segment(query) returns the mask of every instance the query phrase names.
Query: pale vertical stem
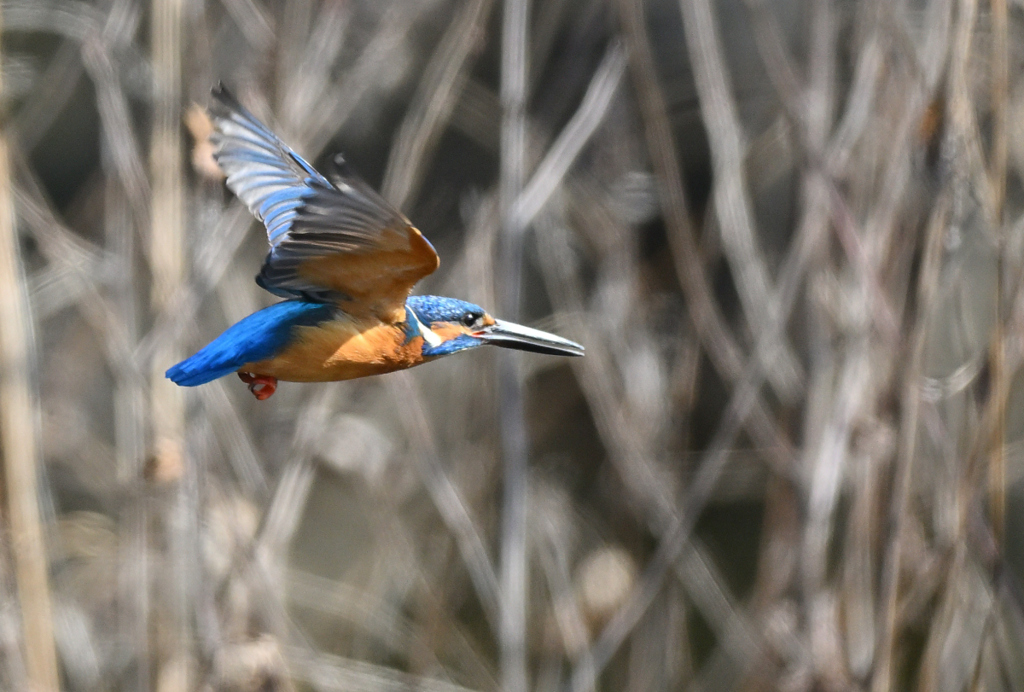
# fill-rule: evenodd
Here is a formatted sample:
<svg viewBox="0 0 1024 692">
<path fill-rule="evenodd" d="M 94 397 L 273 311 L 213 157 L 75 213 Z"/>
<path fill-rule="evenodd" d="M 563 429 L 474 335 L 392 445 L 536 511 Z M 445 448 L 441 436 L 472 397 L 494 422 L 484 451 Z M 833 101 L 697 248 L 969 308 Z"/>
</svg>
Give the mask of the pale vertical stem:
<svg viewBox="0 0 1024 692">
<path fill-rule="evenodd" d="M 525 692 L 528 686 L 525 642 L 526 638 L 527 579 L 526 516 L 528 497 L 528 449 L 523 411 L 522 388 L 517 369 L 517 354 L 506 354 L 499 362 L 499 410 L 504 466 L 504 486 L 501 555 L 501 607 L 499 633 L 501 678 L 503 692 Z M 503 112 L 501 137 L 500 204 L 503 223 L 498 278 L 502 283 L 498 295 L 502 314 L 512 321 L 518 319 L 524 230 L 513 214 L 514 201 L 522 190 L 525 177 L 526 117 L 525 108 L 527 95 L 529 0 L 506 0 L 504 7 L 502 43 L 501 97 Z"/>
<path fill-rule="evenodd" d="M 174 298 L 184 280 L 183 202 L 180 121 L 181 116 L 182 0 L 155 0 L 152 7 L 151 35 L 154 97 L 153 127 L 150 157 L 152 188 L 150 251 L 153 282 L 151 300 L 154 313 L 161 316 L 173 309 Z M 180 345 L 171 338 L 155 350 L 150 374 L 152 435 L 157 481 L 180 482 L 185 462 L 183 444 L 184 410 L 181 390 L 164 377 L 164 371 L 180 357 Z M 164 527 L 172 534 L 167 542 L 172 553 L 167 556 L 176 571 L 175 578 L 167 581 L 175 586 L 175 592 L 168 595 L 167 614 L 170 618 L 171 648 L 159 661 L 158 686 L 162 689 L 191 689 L 185 598 L 188 586 L 183 583 L 182 544 L 186 523 L 182 517 L 188 506 L 186 491 L 182 482 L 174 507 L 168 508 Z"/>
<path fill-rule="evenodd" d="M 993 212 L 998 242 L 996 298 L 996 317 L 993 336 L 991 360 L 994 402 L 1006 402 L 1008 384 L 1005 369 L 1004 336 L 1004 271 L 1005 233 L 1003 229 L 1003 209 L 1005 196 L 1008 143 L 1007 122 L 1007 106 L 1009 82 L 1008 10 L 1006 0 L 990 0 L 992 23 L 992 141 L 990 172 L 993 194 Z M 1006 406 L 1000 403 L 1001 408 L 996 412 L 996 428 L 992 443 L 989 472 L 991 520 L 996 541 L 1002 547 L 1004 533 L 1006 504 L 1006 463 L 1004 450 L 1006 435 Z"/>
<path fill-rule="evenodd" d="M 832 589 L 827 581 L 829 547 L 835 540 L 836 514 L 844 479 L 850 469 L 850 447 L 856 421 L 868 404 L 870 396 L 870 357 L 872 341 L 866 334 L 858 338 L 850 338 L 834 368 L 839 383 L 830 396 L 828 420 L 814 433 L 802 456 L 807 465 L 807 520 L 804 531 L 802 557 L 802 580 L 808 618 L 808 632 L 835 631 Z M 834 84 L 834 24 L 831 0 L 822 0 L 812 4 L 809 43 L 808 85 L 804 93 L 806 136 L 812 151 L 825 151 L 833 120 Z M 829 197 L 828 186 L 814 167 L 810 167 L 803 182 L 806 195 L 805 219 L 813 224 L 827 208 Z M 810 643 L 811 665 L 819 678 L 836 678 L 835 640 L 828 636 L 811 636 Z M 826 365 L 826 374 L 832 367 Z"/>
<path fill-rule="evenodd" d="M 37 466 L 41 461 L 37 444 L 38 426 L 38 405 L 31 381 L 33 332 L 20 257 L 12 195 L 6 132 L 0 132 L 0 451 L 3 457 L 3 471 L 7 494 L 7 514 L 22 621 L 24 653 L 27 677 L 31 692 L 58 691 L 59 683 L 48 578 L 48 568 L 39 502 Z"/>
<path fill-rule="evenodd" d="M 126 498 L 119 511 L 118 588 L 119 645 L 134 654 L 135 671 L 130 684 L 131 689 L 143 692 L 149 688 L 149 641 L 146 635 L 149 616 L 149 572 L 147 559 L 147 521 L 144 489 L 146 389 L 144 380 L 130 367 L 114 371 L 113 405 L 118 484 Z M 117 287 L 116 306 L 130 344 L 137 341 L 137 304 L 133 289 L 135 234 L 129 201 L 125 192 L 114 175 L 108 175 L 104 208 L 108 247 L 112 248 L 116 264 Z M 105 165 L 109 165 L 109 156 L 105 156 Z"/>
<path fill-rule="evenodd" d="M 59 690 L 56 657 L 54 645 L 46 552 L 39 505 L 36 466 L 40 462 L 37 445 L 37 403 L 30 378 L 30 354 L 33 338 L 17 243 L 10 186 L 6 137 L 0 136 L 0 323 L 3 327 L 0 331 L 0 428 L 7 498 L 7 509 L 23 627 L 27 674 L 32 690 Z"/>
<path fill-rule="evenodd" d="M 154 312 L 163 313 L 170 309 L 174 294 L 182 282 L 184 273 L 182 209 L 180 118 L 180 68 L 181 0 L 155 0 L 152 19 L 152 41 L 154 84 L 154 122 L 151 147 L 152 202 L 150 243 L 153 281 L 151 299 Z M 153 359 L 152 391 L 154 450 L 163 469 L 181 468 L 181 435 L 183 424 L 183 409 L 180 389 L 164 378 L 164 371 L 177 359 L 178 345 L 169 340 L 158 349 Z"/>
</svg>

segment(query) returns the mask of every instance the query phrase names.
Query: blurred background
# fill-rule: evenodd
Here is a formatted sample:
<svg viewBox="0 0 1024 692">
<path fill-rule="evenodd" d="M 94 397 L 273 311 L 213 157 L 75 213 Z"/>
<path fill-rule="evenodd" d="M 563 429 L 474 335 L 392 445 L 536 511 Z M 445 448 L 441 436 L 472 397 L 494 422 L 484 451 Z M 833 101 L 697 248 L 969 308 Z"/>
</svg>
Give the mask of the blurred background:
<svg viewBox="0 0 1024 692">
<path fill-rule="evenodd" d="M 0 159 L 0 688 L 11 690 L 401 690 L 454 691 L 727 690 L 1024 690 L 1024 159 L 1024 4 L 995 0 L 2 0 Z M 264 231 L 225 187 L 211 159 L 201 107 L 219 79 L 307 159 L 320 164 L 339 151 L 437 246 L 443 264 L 417 291 L 470 299 L 499 316 L 571 337 L 587 346 L 586 358 L 569 360 L 485 348 L 402 373 L 344 383 L 282 385 L 271 400 L 257 403 L 236 377 L 179 390 L 162 373 L 238 319 L 275 300 L 252 282 L 267 249 Z"/>
</svg>

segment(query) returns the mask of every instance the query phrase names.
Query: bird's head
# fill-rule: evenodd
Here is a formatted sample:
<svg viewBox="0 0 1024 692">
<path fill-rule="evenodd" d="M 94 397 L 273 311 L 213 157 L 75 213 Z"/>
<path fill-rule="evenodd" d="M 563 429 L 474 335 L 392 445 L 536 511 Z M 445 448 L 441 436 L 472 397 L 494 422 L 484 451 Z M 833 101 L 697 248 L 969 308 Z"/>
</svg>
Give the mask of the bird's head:
<svg viewBox="0 0 1024 692">
<path fill-rule="evenodd" d="M 422 356 L 427 357 L 437 357 L 488 344 L 497 346 L 554 355 L 580 356 L 584 355 L 584 348 L 576 343 L 552 334 L 496 319 L 477 305 L 456 299 L 434 296 L 411 296 L 406 303 L 407 318 L 406 327 L 408 340 L 418 336 L 423 338 Z"/>
</svg>

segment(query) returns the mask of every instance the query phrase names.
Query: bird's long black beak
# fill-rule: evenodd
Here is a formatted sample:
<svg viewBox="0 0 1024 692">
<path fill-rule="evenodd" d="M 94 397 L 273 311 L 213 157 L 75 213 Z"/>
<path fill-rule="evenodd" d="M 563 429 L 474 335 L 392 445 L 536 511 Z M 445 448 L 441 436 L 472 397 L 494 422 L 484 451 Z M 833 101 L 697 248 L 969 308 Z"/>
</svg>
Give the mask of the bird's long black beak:
<svg viewBox="0 0 1024 692">
<path fill-rule="evenodd" d="M 473 334 L 486 343 L 502 347 L 551 355 L 572 356 L 584 356 L 584 347 L 574 342 L 549 333 L 496 319 L 495 324 Z"/>
</svg>

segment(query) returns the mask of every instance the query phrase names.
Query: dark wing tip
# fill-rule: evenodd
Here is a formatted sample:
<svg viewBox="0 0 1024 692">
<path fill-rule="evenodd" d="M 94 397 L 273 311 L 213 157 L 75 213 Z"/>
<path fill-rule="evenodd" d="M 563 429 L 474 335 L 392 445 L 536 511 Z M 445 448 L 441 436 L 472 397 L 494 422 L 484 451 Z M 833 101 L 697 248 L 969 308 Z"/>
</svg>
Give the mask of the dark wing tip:
<svg viewBox="0 0 1024 692">
<path fill-rule="evenodd" d="M 225 85 L 222 81 L 218 81 L 216 85 L 211 90 L 211 95 L 218 104 L 230 110 L 246 113 L 245 109 L 229 89 Z"/>
<path fill-rule="evenodd" d="M 348 181 L 353 178 L 359 178 L 358 174 L 347 161 L 342 153 L 337 153 L 331 159 L 328 166 L 329 178 L 335 181 Z"/>
</svg>

